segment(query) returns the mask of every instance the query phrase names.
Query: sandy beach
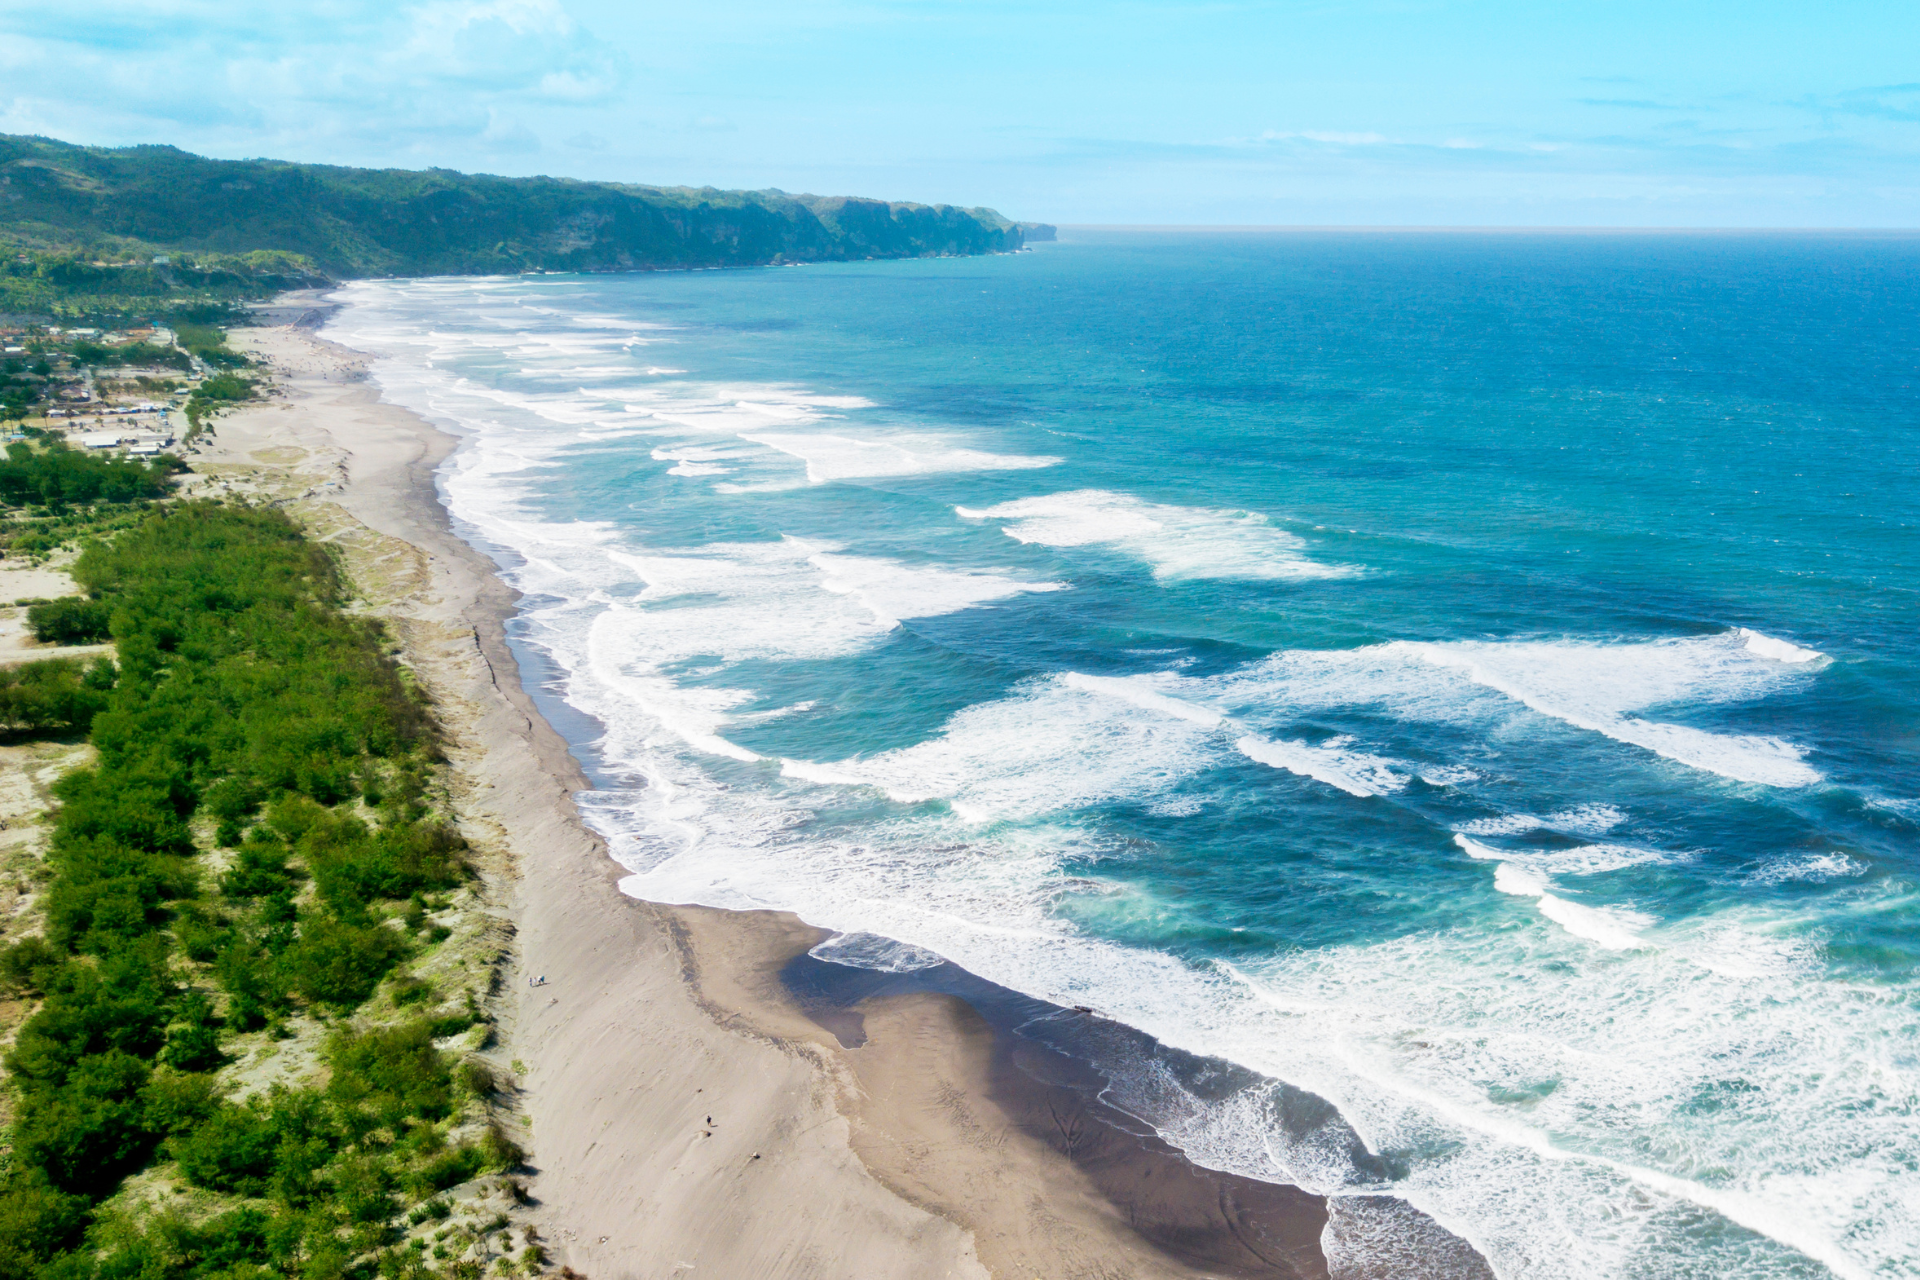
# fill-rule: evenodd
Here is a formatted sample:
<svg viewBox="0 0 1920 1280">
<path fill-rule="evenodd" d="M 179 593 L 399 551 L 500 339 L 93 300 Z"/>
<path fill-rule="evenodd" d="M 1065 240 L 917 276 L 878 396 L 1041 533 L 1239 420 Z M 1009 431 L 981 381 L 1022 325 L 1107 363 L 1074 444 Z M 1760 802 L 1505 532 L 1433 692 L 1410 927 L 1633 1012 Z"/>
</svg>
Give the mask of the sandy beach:
<svg viewBox="0 0 1920 1280">
<path fill-rule="evenodd" d="M 340 546 L 364 608 L 385 618 L 448 729 L 452 797 L 513 940 L 512 986 L 501 994 L 499 1058 L 512 1064 L 530 1169 L 531 1214 L 560 1264 L 598 1280 L 632 1277 L 1322 1277 L 1330 1274 L 1319 1244 L 1328 1209 L 1319 1196 L 1199 1170 L 1098 1100 L 1071 1060 L 1016 1042 L 985 1001 L 929 990 L 796 997 L 791 968 L 823 934 L 788 916 L 665 907 L 622 896 L 619 868 L 577 816 L 571 795 L 588 785 L 562 739 L 533 708 L 503 634 L 516 596 L 451 529 L 432 477 L 457 442 L 419 417 L 382 402 L 358 355 L 313 336 L 319 299 L 291 296 L 232 340 L 276 371 L 271 399 L 221 416 L 191 450 L 189 489 L 285 503 L 315 534 Z"/>
</svg>

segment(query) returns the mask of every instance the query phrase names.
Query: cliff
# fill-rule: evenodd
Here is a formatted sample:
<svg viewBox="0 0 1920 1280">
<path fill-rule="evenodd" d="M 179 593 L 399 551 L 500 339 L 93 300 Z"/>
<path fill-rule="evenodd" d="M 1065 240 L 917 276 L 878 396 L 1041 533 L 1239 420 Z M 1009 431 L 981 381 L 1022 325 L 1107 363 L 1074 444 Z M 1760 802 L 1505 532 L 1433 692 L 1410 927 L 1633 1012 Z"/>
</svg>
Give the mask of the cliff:
<svg viewBox="0 0 1920 1280">
<path fill-rule="evenodd" d="M 992 210 L 756 191 L 653 187 L 544 177 L 512 178 L 448 171 L 374 170 L 267 160 L 215 161 L 168 146 L 84 147 L 44 138 L 0 134 L 0 238 L 28 251 L 63 251 L 97 259 L 180 254 L 270 258 L 279 274 L 305 270 L 331 277 L 522 272 L 533 270 L 599 271 L 982 254 L 1019 249 L 1022 229 Z"/>
</svg>

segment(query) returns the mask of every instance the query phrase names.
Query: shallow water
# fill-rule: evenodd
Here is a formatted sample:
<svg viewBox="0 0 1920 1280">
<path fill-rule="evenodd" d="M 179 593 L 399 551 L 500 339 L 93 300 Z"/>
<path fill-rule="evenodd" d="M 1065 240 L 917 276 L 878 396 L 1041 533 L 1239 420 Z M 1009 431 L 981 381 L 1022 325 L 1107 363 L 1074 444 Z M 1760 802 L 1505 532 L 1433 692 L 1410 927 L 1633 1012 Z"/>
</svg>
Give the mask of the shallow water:
<svg viewBox="0 0 1920 1280">
<path fill-rule="evenodd" d="M 1920 794 L 1915 360 L 1920 240 L 1905 237 L 1084 234 L 1016 257 L 657 275 L 367 282 L 349 287 L 327 335 L 372 352 L 383 389 L 466 438 L 441 479 L 455 517 L 526 595 L 514 634 L 554 670 L 567 731 L 602 785 L 582 800 L 647 899 L 781 908 L 853 936 L 839 958 L 873 966 L 951 961 L 1022 993 L 1100 1011 L 1236 1073 L 1124 1063 L 1118 1100 L 1205 1164 L 1341 1196 L 1399 1195 L 1479 1247 L 1503 1277 L 1920 1275 L 1920 1144 L 1913 888 Z M 1300 1090 L 1336 1103 L 1347 1131 L 1296 1123 Z"/>
</svg>

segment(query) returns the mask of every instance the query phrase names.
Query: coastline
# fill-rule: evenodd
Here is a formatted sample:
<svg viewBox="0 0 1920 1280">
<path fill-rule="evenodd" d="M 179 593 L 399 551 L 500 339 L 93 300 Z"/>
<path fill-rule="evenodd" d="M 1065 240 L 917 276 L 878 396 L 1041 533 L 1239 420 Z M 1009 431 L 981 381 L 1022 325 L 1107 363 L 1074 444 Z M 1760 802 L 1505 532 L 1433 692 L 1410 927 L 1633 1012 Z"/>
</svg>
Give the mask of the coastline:
<svg viewBox="0 0 1920 1280">
<path fill-rule="evenodd" d="M 577 815 L 571 796 L 588 785 L 565 742 L 534 708 L 504 635 L 517 598 L 484 555 L 456 536 L 433 478 L 458 441 L 419 417 L 381 400 L 360 356 L 311 334 L 318 297 L 292 294 L 232 340 L 275 368 L 277 396 L 220 417 L 194 447 L 195 488 L 284 503 L 316 536 L 340 546 L 365 605 L 384 618 L 449 731 L 449 785 L 467 837 L 497 854 L 493 899 L 515 933 L 511 989 L 500 996 L 502 1054 L 515 1060 L 532 1177 L 530 1218 L 544 1231 L 554 1260 L 595 1279 L 687 1273 L 729 1276 L 1382 1276 L 1440 1271 L 1329 1267 L 1319 1245 L 1327 1203 L 1315 1195 L 1202 1170 L 1098 1100 L 1098 1080 L 1072 1079 L 1072 1061 L 1042 1062 L 983 999 L 934 990 L 802 995 L 794 966 L 825 935 L 790 916 L 661 906 L 620 894 L 621 869 Z"/>
</svg>

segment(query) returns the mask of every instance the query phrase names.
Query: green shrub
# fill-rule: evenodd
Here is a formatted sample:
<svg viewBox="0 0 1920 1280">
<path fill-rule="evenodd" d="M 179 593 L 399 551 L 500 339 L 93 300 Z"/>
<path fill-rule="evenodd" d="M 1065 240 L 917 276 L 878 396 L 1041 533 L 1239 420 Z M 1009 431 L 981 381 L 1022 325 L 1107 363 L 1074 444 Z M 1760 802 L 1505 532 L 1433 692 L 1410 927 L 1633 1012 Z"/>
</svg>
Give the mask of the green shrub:
<svg viewBox="0 0 1920 1280">
<path fill-rule="evenodd" d="M 359 925 L 322 916 L 302 924 L 298 940 L 282 958 L 289 988 L 309 1000 L 348 1008 L 366 1000 L 386 973 L 408 952 L 405 940 L 394 930 L 378 925 Z"/>
<path fill-rule="evenodd" d="M 219 1047 L 219 1021 L 215 1018 L 211 1002 L 200 993 L 191 993 L 180 1000 L 175 1007 L 176 1023 L 168 1032 L 161 1059 L 179 1072 L 210 1072 L 227 1060 Z"/>
<path fill-rule="evenodd" d="M 330 1173 L 331 1195 L 350 1223 L 385 1223 L 394 1216 L 397 1206 L 392 1197 L 393 1179 L 391 1172 L 381 1162 L 363 1157 L 337 1161 Z"/>
<path fill-rule="evenodd" d="M 28 624 L 36 639 L 43 643 L 74 644 L 92 643 L 109 639 L 112 609 L 106 602 L 78 597 L 66 597 L 34 605 L 28 608 Z"/>
<path fill-rule="evenodd" d="M 243 776 L 229 776 L 214 783 L 206 789 L 201 799 L 201 805 L 220 820 L 234 822 L 252 816 L 259 808 L 261 797 L 259 791 L 250 778 Z"/>
<path fill-rule="evenodd" d="M 102 657 L 89 666 L 75 658 L 43 660 L 0 669 L 0 727 L 33 732 L 85 730 L 106 706 L 115 671 L 111 661 Z"/>
<path fill-rule="evenodd" d="M 141 1092 L 148 1122 L 156 1131 L 171 1135 L 183 1134 L 191 1131 L 212 1115 L 218 1105 L 218 1085 L 213 1075 L 162 1070 L 155 1073 Z"/>
<path fill-rule="evenodd" d="M 209 915 L 198 907 L 190 904 L 177 913 L 174 926 L 175 937 L 183 953 L 190 959 L 199 963 L 212 963 L 221 950 L 233 941 L 233 930 L 223 920 Z"/>
<path fill-rule="evenodd" d="M 226 1104 L 170 1144 L 183 1175 L 195 1186 L 253 1196 L 264 1194 L 281 1134 L 263 1107 Z"/>
<path fill-rule="evenodd" d="M 431 984 L 413 976 L 409 975 L 396 979 L 390 989 L 391 999 L 396 1006 L 407 1006 L 426 1002 L 432 999 L 436 990 Z"/>
<path fill-rule="evenodd" d="M 87 1219 L 88 1201 L 83 1197 L 65 1193 L 51 1186 L 43 1176 L 30 1175 L 13 1177 L 0 1190 L 0 1275 L 10 1280 L 23 1280 L 39 1272 L 39 1264 L 77 1244 Z"/>
<path fill-rule="evenodd" d="M 175 989 L 164 968 L 165 948 L 133 948 L 102 957 L 97 964 L 64 964 L 53 974 L 40 1009 L 22 1025 L 6 1058 L 7 1069 L 28 1088 L 57 1086 L 77 1065 L 92 1055 L 119 1053 L 150 1061 L 163 1046 L 167 1011 Z"/>
<path fill-rule="evenodd" d="M 461 1062 L 456 1072 L 456 1077 L 461 1087 L 476 1097 L 489 1097 L 495 1092 L 497 1085 L 493 1072 L 486 1063 L 473 1059 L 467 1059 Z"/>
<path fill-rule="evenodd" d="M 433 1047 L 430 1026 L 422 1021 L 401 1026 L 336 1037 L 329 1047 L 328 1061 L 334 1072 L 326 1093 L 338 1104 L 363 1110 L 381 1124 L 396 1129 L 409 1120 L 439 1120 L 451 1113 L 451 1058 Z"/>
<path fill-rule="evenodd" d="M 13 1130 L 14 1154 L 21 1163 L 44 1174 L 52 1185 L 68 1192 L 97 1195 L 113 1187 L 121 1177 L 147 1161 L 158 1135 L 150 1126 L 140 1094 L 150 1075 L 146 1062 L 120 1049 L 81 1058 L 58 1085 L 26 1091 Z"/>
<path fill-rule="evenodd" d="M 42 937 L 27 937 L 0 949 L 0 986 L 16 994 L 39 994 L 51 980 L 53 975 L 66 961 L 66 954 Z"/>
<path fill-rule="evenodd" d="M 449 1188 L 479 1175 L 486 1166 L 487 1158 L 479 1149 L 471 1146 L 460 1146 L 444 1152 L 407 1176 L 408 1191 L 415 1196 L 425 1196 Z"/>
<path fill-rule="evenodd" d="M 484 1167 L 490 1172 L 508 1172 L 519 1167 L 525 1160 L 524 1150 L 507 1136 L 498 1124 L 490 1124 L 480 1140 L 480 1148 L 485 1162 Z"/>
<path fill-rule="evenodd" d="M 288 851 L 283 847 L 258 841 L 243 843 L 232 866 L 220 876 L 219 885 L 222 894 L 230 898 L 255 898 L 284 893 L 294 887 L 299 876 L 287 867 Z"/>
</svg>

